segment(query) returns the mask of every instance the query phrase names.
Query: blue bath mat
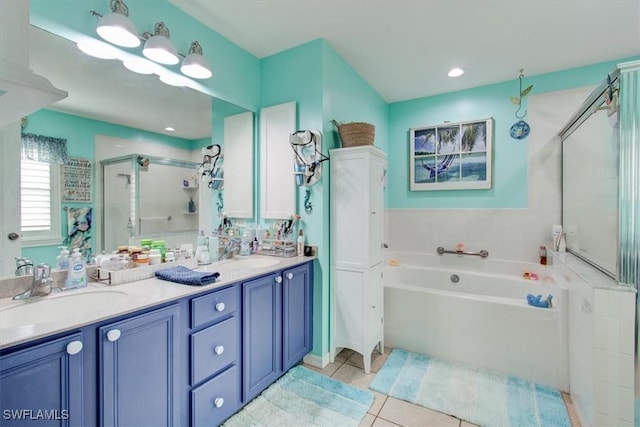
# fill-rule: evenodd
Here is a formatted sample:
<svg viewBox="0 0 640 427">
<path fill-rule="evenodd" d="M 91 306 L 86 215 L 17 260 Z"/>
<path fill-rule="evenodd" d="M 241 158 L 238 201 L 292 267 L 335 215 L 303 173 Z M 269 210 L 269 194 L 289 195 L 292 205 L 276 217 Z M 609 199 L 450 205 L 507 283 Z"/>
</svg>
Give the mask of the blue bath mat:
<svg viewBox="0 0 640 427">
<path fill-rule="evenodd" d="M 483 426 L 512 426 L 526 427 L 530 426 L 571 427 L 571 422 L 560 391 L 553 388 L 511 376 L 448 362 L 425 355 L 398 349 L 394 349 L 370 385 L 373 390 Z"/>
<path fill-rule="evenodd" d="M 373 394 L 367 390 L 359 389 L 310 370 L 299 365 L 290 370 L 280 379 L 226 422 L 223 426 L 228 427 L 263 426 L 267 427 L 284 426 L 358 426 L 374 400 Z"/>
</svg>

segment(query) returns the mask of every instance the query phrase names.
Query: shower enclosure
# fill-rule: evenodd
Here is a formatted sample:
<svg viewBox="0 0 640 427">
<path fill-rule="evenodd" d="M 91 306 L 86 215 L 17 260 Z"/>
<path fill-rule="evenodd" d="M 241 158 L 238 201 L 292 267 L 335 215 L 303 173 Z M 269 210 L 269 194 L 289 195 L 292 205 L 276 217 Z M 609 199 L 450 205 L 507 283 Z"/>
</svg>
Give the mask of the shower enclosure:
<svg viewBox="0 0 640 427">
<path fill-rule="evenodd" d="M 199 222 L 198 211 L 197 163 L 179 160 L 134 154 L 126 156 L 108 159 L 101 161 L 102 185 L 101 250 L 109 252 L 123 245 L 132 245 L 142 238 L 151 238 L 157 240 L 166 240 L 178 235 L 196 236 Z"/>
<path fill-rule="evenodd" d="M 563 226 L 567 234 L 567 250 L 610 278 L 615 285 L 607 288 L 599 285 L 594 290 L 595 311 L 589 303 L 589 294 L 575 291 L 577 304 L 574 318 L 580 319 L 581 324 L 576 323 L 574 338 L 570 340 L 570 360 L 576 362 L 571 368 L 588 375 L 576 376 L 571 392 L 574 402 L 586 418 L 584 425 L 640 425 L 640 345 L 638 339 L 638 321 L 640 317 L 640 305 L 637 292 L 640 286 L 640 60 L 618 65 L 592 93 L 561 131 L 562 147 L 562 214 Z M 575 359 L 571 357 L 572 349 L 590 350 L 581 343 L 593 340 L 594 352 L 582 351 Z M 583 336 L 575 333 L 584 330 L 590 333 Z M 590 321 L 593 329 L 583 328 Z"/>
</svg>

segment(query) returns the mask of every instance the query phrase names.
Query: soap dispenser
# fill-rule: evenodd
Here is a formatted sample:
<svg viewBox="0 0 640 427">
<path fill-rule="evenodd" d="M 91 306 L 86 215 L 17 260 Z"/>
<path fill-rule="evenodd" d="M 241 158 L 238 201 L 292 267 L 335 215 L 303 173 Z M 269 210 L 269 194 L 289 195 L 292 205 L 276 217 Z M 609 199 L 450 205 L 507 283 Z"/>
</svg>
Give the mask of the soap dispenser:
<svg viewBox="0 0 640 427">
<path fill-rule="evenodd" d="M 85 263 L 80 252 L 78 248 L 75 248 L 73 251 L 70 263 L 66 281 L 66 287 L 70 289 L 86 287 L 88 282 Z"/>
<path fill-rule="evenodd" d="M 57 256 L 56 261 L 56 268 L 62 270 L 68 270 L 70 262 L 68 249 L 64 246 L 60 246 L 59 248 L 61 249 L 60 254 Z"/>
</svg>

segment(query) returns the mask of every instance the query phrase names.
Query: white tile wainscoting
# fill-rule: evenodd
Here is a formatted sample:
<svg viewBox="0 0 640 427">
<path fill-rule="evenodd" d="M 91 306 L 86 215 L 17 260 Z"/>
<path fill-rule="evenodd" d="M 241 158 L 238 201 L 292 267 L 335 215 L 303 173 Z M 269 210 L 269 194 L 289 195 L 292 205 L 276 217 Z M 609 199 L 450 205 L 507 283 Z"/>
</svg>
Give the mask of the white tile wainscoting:
<svg viewBox="0 0 640 427">
<path fill-rule="evenodd" d="M 636 292 L 633 288 L 617 286 L 615 282 L 570 254 L 554 254 L 554 262 L 566 268 L 566 276 L 572 284 L 569 288 L 569 354 L 570 392 L 582 426 L 615 426 L 632 427 L 634 420 L 634 329 Z"/>
</svg>

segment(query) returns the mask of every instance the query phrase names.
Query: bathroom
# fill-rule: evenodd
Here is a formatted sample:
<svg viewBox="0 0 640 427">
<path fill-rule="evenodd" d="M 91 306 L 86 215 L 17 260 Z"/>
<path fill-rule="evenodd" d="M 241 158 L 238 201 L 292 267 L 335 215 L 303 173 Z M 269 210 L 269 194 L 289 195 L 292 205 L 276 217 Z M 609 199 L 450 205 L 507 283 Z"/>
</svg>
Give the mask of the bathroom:
<svg viewBox="0 0 640 427">
<path fill-rule="evenodd" d="M 260 108 L 295 100 L 297 104 L 297 125 L 303 129 L 321 129 L 326 149 L 340 146 L 331 120 L 366 121 L 376 124 L 376 146 L 386 152 L 389 165 L 386 199 L 386 241 L 392 251 L 434 254 L 436 246 L 450 247 L 462 240 L 470 251 L 488 249 L 492 259 L 511 259 L 536 263 L 539 245 L 545 244 L 550 226 L 560 221 L 559 151 L 549 142 L 596 85 L 619 63 L 634 58 L 620 58 L 607 62 L 540 75 L 525 75 L 525 85 L 534 85 L 534 91 L 529 95 L 527 120 L 534 130 L 527 140 L 517 141 L 503 135 L 515 119 L 513 105 L 508 98 L 518 92 L 517 69 L 505 82 L 412 100 L 388 103 L 363 80 L 326 40 L 317 40 L 259 60 L 235 45 L 208 35 L 208 29 L 170 4 L 163 5 L 155 11 L 158 20 L 173 13 L 182 19 L 172 26 L 172 38 L 186 37 L 184 27 L 190 25 L 207 35 L 197 37 L 215 39 L 229 52 L 227 69 L 220 69 L 214 95 L 257 114 Z M 407 185 L 407 130 L 416 126 L 493 117 L 495 125 L 493 187 L 490 191 L 466 190 L 454 192 L 410 192 Z M 327 172 L 321 184 L 311 188 L 312 215 L 302 214 L 306 241 L 319 247 L 314 272 L 314 328 L 313 348 L 307 363 L 323 366 L 328 362 L 331 349 L 330 318 L 330 269 L 329 182 Z M 85 128 L 77 125 L 79 119 L 51 110 L 43 110 L 33 114 L 26 129 L 30 132 L 68 138 L 71 155 L 95 160 L 97 174 L 99 161 L 97 149 L 84 141 L 94 141 L 94 134 L 110 135 L 115 138 L 135 140 L 144 146 L 144 136 L 129 129 L 110 130 L 100 122 L 101 130 L 80 134 Z M 53 8 L 40 1 L 31 1 L 31 22 L 52 30 L 63 21 L 86 33 L 95 20 L 87 18 L 85 9 L 105 10 L 107 2 L 95 1 L 88 7 Z M 153 153 L 159 157 L 183 149 L 186 160 L 197 161 L 208 141 L 172 141 L 169 137 L 161 136 L 167 143 Z M 45 247 L 24 249 L 24 254 L 34 260 L 54 262 L 58 244 Z M 215 193 L 210 192 L 211 228 L 217 226 Z M 132 17 L 139 17 L 141 7 L 140 2 L 129 1 Z M 297 189 L 298 207 L 302 211 L 304 188 Z M 254 210 L 259 206 L 261 196 L 257 190 L 252 195 Z M 255 189 L 260 187 L 257 173 L 252 179 Z M 211 41 L 203 50 L 214 50 L 215 42 Z M 91 206 L 99 212 L 96 196 Z M 219 143 L 214 130 L 212 142 Z M 252 161 L 257 169 L 258 156 Z M 573 95 L 573 103 L 566 101 Z"/>
</svg>

